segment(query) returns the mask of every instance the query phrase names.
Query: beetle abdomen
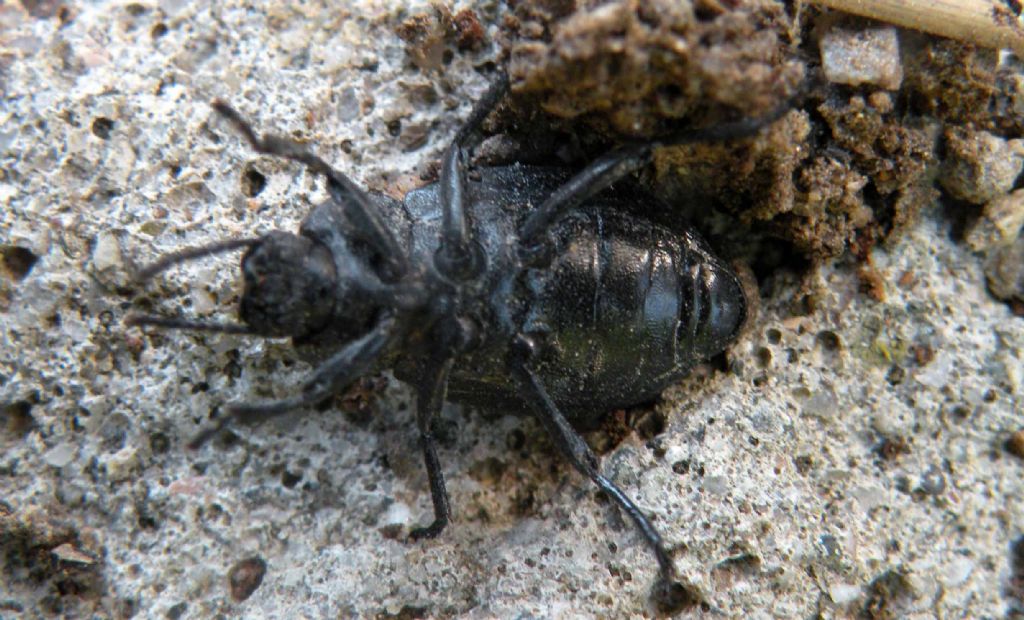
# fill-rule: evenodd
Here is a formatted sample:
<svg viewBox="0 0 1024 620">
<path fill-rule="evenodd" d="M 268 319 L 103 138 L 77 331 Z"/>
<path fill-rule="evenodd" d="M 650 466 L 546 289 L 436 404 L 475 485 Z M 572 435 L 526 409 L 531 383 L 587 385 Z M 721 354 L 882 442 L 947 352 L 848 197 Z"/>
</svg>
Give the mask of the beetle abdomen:
<svg viewBox="0 0 1024 620">
<path fill-rule="evenodd" d="M 556 228 L 556 255 L 549 269 L 528 271 L 524 280 L 533 295 L 522 331 L 538 335 L 545 345 L 545 353 L 537 367 L 553 399 L 583 426 L 596 424 L 609 409 L 648 401 L 706 357 L 720 350 L 708 350 L 708 332 L 723 330 L 708 324 L 726 318 L 712 306 L 726 297 L 745 308 L 740 288 L 732 271 L 710 253 L 705 243 L 693 233 L 676 233 L 640 218 L 609 209 L 581 209 Z M 726 325 L 730 333 L 739 328 Z"/>
</svg>

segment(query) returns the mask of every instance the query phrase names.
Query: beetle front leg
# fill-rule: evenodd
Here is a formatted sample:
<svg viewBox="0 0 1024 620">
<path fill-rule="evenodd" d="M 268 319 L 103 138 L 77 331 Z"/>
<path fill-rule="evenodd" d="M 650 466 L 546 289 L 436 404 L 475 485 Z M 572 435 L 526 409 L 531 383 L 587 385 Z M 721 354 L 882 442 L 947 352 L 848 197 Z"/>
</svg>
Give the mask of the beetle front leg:
<svg viewBox="0 0 1024 620">
<path fill-rule="evenodd" d="M 515 344 L 509 366 L 523 397 L 541 422 L 561 452 L 579 472 L 589 478 L 627 513 L 656 557 L 660 568 L 661 586 L 669 591 L 674 583 L 674 565 L 660 535 L 640 509 L 626 494 L 600 472 L 597 458 L 584 440 L 566 419 L 549 396 L 542 382 L 529 366 L 529 361 L 534 354 L 535 347 L 528 337 L 519 336 Z"/>
<path fill-rule="evenodd" d="M 450 521 L 450 506 L 442 471 L 436 450 L 436 441 L 433 435 L 432 423 L 440 411 L 445 398 L 449 373 L 455 359 L 449 358 L 439 363 L 432 359 L 425 369 L 425 375 L 416 386 L 417 396 L 417 424 L 429 480 L 434 512 L 434 521 L 428 526 L 413 529 L 408 536 L 411 541 L 437 537 Z"/>
<path fill-rule="evenodd" d="M 332 199 L 341 206 L 354 227 L 354 232 L 370 245 L 389 271 L 392 278 L 396 279 L 408 271 L 408 262 L 406 256 L 394 235 L 377 211 L 368 194 L 341 172 L 333 168 L 318 156 L 290 139 L 272 134 L 259 135 L 240 113 L 223 101 L 214 100 L 211 105 L 217 113 L 224 117 L 237 129 L 256 152 L 289 159 L 305 165 L 312 173 L 325 175 L 327 182 L 327 190 Z"/>
<path fill-rule="evenodd" d="M 289 398 L 261 403 L 235 403 L 227 405 L 227 413 L 220 418 L 216 424 L 200 432 L 188 445 L 193 449 L 198 448 L 227 426 L 232 420 L 250 423 L 260 422 L 298 408 L 313 405 L 340 391 L 357 378 L 369 371 L 396 333 L 396 320 L 386 316 L 369 333 L 349 343 L 317 368 L 311 378 L 304 383 L 300 394 Z"/>
</svg>

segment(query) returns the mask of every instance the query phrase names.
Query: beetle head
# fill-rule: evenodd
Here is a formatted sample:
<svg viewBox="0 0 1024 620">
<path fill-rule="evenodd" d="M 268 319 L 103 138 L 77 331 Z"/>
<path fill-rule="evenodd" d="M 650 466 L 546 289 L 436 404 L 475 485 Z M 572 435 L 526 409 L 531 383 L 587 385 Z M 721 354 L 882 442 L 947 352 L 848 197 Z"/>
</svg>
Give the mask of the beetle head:
<svg viewBox="0 0 1024 620">
<path fill-rule="evenodd" d="M 273 231 L 258 238 L 246 238 L 221 241 L 202 246 L 186 248 L 167 254 L 134 274 L 140 283 L 177 264 L 247 247 L 240 263 L 244 288 L 239 310 L 240 324 L 141 314 L 130 314 L 125 321 L 131 325 L 151 325 L 156 327 L 259 335 L 270 337 L 291 337 L 298 343 L 309 341 L 314 336 L 325 341 L 348 340 L 364 332 L 379 311 L 379 298 L 371 293 L 377 280 L 372 266 L 357 255 L 346 253 L 340 262 L 326 245 L 309 236 Z"/>
<path fill-rule="evenodd" d="M 287 336 L 301 338 L 323 330 L 332 315 L 337 297 L 337 275 L 330 250 L 306 237 L 280 231 L 273 231 L 265 235 L 249 248 L 242 259 L 241 266 L 244 283 L 244 290 L 240 306 L 240 317 L 256 334 L 277 337 Z"/>
</svg>

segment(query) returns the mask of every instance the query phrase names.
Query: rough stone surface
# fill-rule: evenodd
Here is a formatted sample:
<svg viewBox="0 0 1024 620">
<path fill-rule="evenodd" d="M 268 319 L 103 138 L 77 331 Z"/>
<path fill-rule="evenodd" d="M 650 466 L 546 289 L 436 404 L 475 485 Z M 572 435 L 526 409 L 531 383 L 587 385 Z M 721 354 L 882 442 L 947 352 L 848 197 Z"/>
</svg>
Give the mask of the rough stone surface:
<svg viewBox="0 0 1024 620">
<path fill-rule="evenodd" d="M 1006 140 L 985 131 L 976 131 L 966 128 L 947 130 L 946 141 L 948 153 L 940 180 L 944 188 L 957 198 L 977 204 L 984 204 L 1009 192 L 1024 166 L 1024 139 Z"/>
<path fill-rule="evenodd" d="M 210 317 L 230 313 L 237 298 L 234 257 L 185 265 L 136 292 L 127 277 L 131 264 L 181 246 L 294 226 L 325 194 L 322 183 L 290 164 L 253 155 L 207 105 L 213 96 L 228 99 L 260 124 L 304 141 L 364 185 L 396 194 L 420 182 L 488 79 L 502 7 L 485 3 L 460 31 L 430 6 L 363 1 L 355 8 L 165 1 L 0 7 L 0 238 L 5 266 L 0 272 L 0 401 L 5 422 L 0 431 L 0 615 L 7 617 L 467 617 L 649 617 L 654 562 L 624 518 L 560 460 L 535 423 L 446 408 L 441 455 L 457 517 L 438 540 L 408 545 L 404 533 L 430 517 L 429 492 L 415 441 L 409 392 L 393 383 L 273 424 L 240 429 L 195 453 L 183 448 L 219 404 L 290 394 L 310 370 L 285 341 L 126 329 L 121 321 L 131 309 Z M 728 372 L 709 364 L 666 392 L 659 406 L 664 428 L 648 440 L 631 433 L 603 457 L 603 469 L 650 513 L 674 550 L 677 571 L 705 602 L 687 613 L 732 617 L 1003 617 L 1018 598 L 1024 578 L 1024 473 L 1004 446 L 1024 411 L 1024 328 L 1008 307 L 989 296 L 979 259 L 953 240 L 940 210 L 930 209 L 899 243 L 869 253 L 883 297 L 866 296 L 855 266 L 840 261 L 802 279 L 783 270 L 762 281 L 762 312 L 728 356 Z M 254 557 L 266 564 L 257 588 L 241 602 L 231 569 Z M 426 34 L 401 37 L 413 17 Z"/>
</svg>

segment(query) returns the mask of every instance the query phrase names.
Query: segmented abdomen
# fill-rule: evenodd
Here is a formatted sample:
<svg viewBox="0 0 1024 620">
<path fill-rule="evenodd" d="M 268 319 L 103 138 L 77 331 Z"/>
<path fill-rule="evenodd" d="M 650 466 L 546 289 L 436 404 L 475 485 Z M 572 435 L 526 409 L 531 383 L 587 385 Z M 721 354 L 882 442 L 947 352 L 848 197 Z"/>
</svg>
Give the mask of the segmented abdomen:
<svg viewBox="0 0 1024 620">
<path fill-rule="evenodd" d="M 549 268 L 526 275 L 532 298 L 523 328 L 545 343 L 545 354 L 537 367 L 552 397 L 576 418 L 598 417 L 610 408 L 633 405 L 658 395 L 669 383 L 683 375 L 698 361 L 694 335 L 707 316 L 704 269 L 718 269 L 718 263 L 709 262 L 706 247 L 696 236 L 679 235 L 641 219 L 610 210 L 585 209 L 575 213 L 556 229 L 557 255 Z"/>
</svg>

